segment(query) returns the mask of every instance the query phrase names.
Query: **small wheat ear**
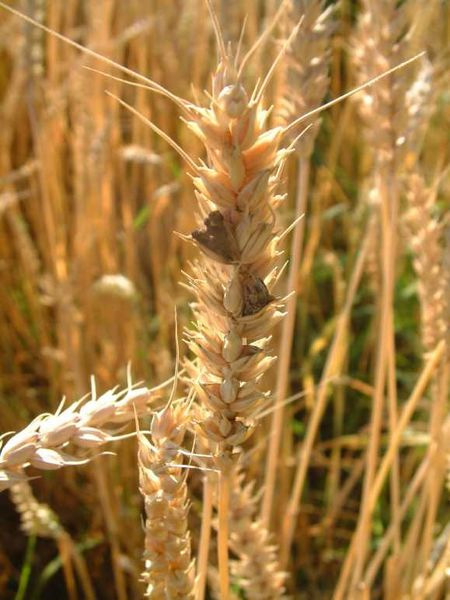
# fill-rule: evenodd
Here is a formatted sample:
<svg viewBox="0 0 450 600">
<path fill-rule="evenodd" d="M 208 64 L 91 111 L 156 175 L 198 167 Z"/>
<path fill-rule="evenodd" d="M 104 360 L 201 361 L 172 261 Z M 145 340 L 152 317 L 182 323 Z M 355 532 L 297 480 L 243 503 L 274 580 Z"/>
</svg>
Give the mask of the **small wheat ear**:
<svg viewBox="0 0 450 600">
<path fill-rule="evenodd" d="M 285 135 L 292 131 L 299 124 L 305 120 L 333 106 L 359 92 L 369 87 L 398 70 L 405 67 L 425 55 L 425 50 L 406 60 L 388 70 L 356 87 L 340 96 L 302 115 L 293 121 L 283 129 Z"/>
</svg>

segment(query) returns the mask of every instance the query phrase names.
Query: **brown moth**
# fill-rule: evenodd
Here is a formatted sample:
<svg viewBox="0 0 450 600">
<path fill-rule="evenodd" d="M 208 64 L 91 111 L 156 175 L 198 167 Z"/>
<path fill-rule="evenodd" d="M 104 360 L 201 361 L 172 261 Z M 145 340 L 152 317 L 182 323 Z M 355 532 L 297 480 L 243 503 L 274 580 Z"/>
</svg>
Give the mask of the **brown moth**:
<svg viewBox="0 0 450 600">
<path fill-rule="evenodd" d="M 221 212 L 217 210 L 211 212 L 204 221 L 205 229 L 197 229 L 192 232 L 192 237 L 200 246 L 203 251 L 214 259 L 225 264 L 230 264 L 236 261 L 238 256 L 238 248 L 232 231 L 230 225 L 224 218 Z"/>
<path fill-rule="evenodd" d="M 256 314 L 276 298 L 269 293 L 268 289 L 262 279 L 247 271 L 242 278 L 242 285 L 244 302 L 242 312 L 242 316 L 247 316 Z"/>
</svg>

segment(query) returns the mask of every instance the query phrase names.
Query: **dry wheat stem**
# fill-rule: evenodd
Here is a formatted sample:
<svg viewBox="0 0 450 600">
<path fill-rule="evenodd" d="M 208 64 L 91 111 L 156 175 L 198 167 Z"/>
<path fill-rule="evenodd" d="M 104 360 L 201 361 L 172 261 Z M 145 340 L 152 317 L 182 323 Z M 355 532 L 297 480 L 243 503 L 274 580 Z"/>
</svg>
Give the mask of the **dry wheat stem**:
<svg viewBox="0 0 450 600">
<path fill-rule="evenodd" d="M 213 482 L 210 474 L 204 475 L 203 488 L 202 518 L 198 553 L 197 560 L 197 572 L 195 584 L 195 600 L 204 600 L 207 575 L 208 571 L 209 553 L 213 497 Z"/>
<path fill-rule="evenodd" d="M 382 459 L 374 478 L 373 484 L 367 500 L 368 505 L 366 509 L 370 515 L 372 514 L 375 504 L 397 452 L 401 439 L 402 433 L 409 422 L 420 400 L 436 369 L 445 353 L 445 344 L 442 340 L 430 355 L 422 372 L 398 419 L 396 429 L 391 434 L 388 447 Z M 361 526 L 356 529 L 343 566 L 333 600 L 342 600 L 345 596 L 346 588 L 354 555 L 357 551 L 362 527 Z"/>
<path fill-rule="evenodd" d="M 422 491 L 427 503 L 427 509 L 421 537 L 420 551 L 416 561 L 414 563 L 417 582 L 422 582 L 424 588 L 428 567 L 428 563 L 435 533 L 435 526 L 440 500 L 445 489 L 445 481 L 446 469 L 445 460 L 449 427 L 445 427 L 445 420 L 448 406 L 450 363 L 446 360 L 447 346 L 441 364 L 436 370 L 435 380 L 432 390 L 432 405 L 429 426 L 430 444 L 436 451 L 432 457 L 427 479 L 427 485 Z M 417 583 L 415 588 L 420 589 L 419 584 Z M 445 335 L 442 341 L 446 344 Z"/>
<path fill-rule="evenodd" d="M 319 0 L 308 2 L 301 2 L 297 7 L 290 1 L 287 22 L 289 31 L 298 19 L 299 12 L 304 16 L 301 34 L 294 39 L 287 52 L 287 71 L 285 75 L 286 80 L 282 92 L 280 112 L 283 120 L 288 124 L 298 115 L 311 111 L 321 103 L 329 85 L 328 69 L 330 56 L 329 43 L 333 27 L 331 18 L 332 8 L 324 9 L 324 3 Z M 261 509 L 262 520 L 266 525 L 270 523 L 283 421 L 284 406 L 283 401 L 287 393 L 291 350 L 295 320 L 296 293 L 287 302 L 287 316 L 283 323 L 277 372 L 276 403 L 271 425 L 271 434 L 265 471 L 264 491 Z M 298 182 L 295 215 L 304 214 L 307 203 L 309 176 L 309 161 L 318 127 L 315 123 L 295 145 L 298 157 Z M 303 219 L 295 228 L 290 250 L 290 261 L 287 290 L 296 292 L 305 223 Z"/>
<path fill-rule="evenodd" d="M 329 387 L 321 384 L 340 371 L 344 357 L 342 347 L 350 316 L 352 304 L 361 279 L 368 248 L 368 236 L 365 236 L 350 279 L 346 300 L 337 324 L 333 340 L 322 375 L 316 401 L 309 421 L 305 438 L 299 450 L 295 477 L 290 499 L 282 525 L 282 533 L 280 547 L 280 560 L 282 568 L 286 568 L 288 561 L 293 538 L 296 519 L 299 509 L 310 457 L 317 432 L 327 403 Z"/>
<path fill-rule="evenodd" d="M 277 372 L 275 397 L 276 402 L 271 425 L 271 431 L 265 471 L 264 493 L 261 508 L 261 516 L 264 524 L 269 527 L 274 494 L 279 451 L 283 424 L 284 401 L 288 387 L 290 360 L 295 321 L 297 294 L 293 293 L 289 298 L 287 305 L 287 316 L 283 322 L 279 352 L 279 359 Z M 304 229 L 304 219 L 295 227 L 290 252 L 291 257 L 287 285 L 287 289 L 296 291 L 300 263 Z M 308 188 L 309 170 L 309 160 L 301 159 L 298 165 L 299 172 L 298 179 L 298 187 L 296 203 L 296 214 L 304 214 L 306 208 Z"/>
<path fill-rule="evenodd" d="M 364 579 L 366 585 L 370 589 L 388 551 L 390 546 L 395 538 L 396 530 L 399 524 L 392 522 L 387 530 L 379 547 L 366 568 Z M 430 463 L 430 459 L 435 449 L 429 448 L 428 452 L 417 469 L 415 474 L 411 480 L 400 507 L 399 514 L 399 519 L 403 520 L 408 510 L 427 474 Z"/>
<path fill-rule="evenodd" d="M 370 513 L 367 498 L 372 492 L 375 473 L 377 465 L 383 409 L 384 394 L 388 373 L 388 367 L 393 358 L 394 349 L 393 332 L 393 295 L 397 214 L 398 210 L 396 188 L 393 177 L 381 177 L 379 186 L 382 196 L 381 202 L 382 222 L 382 288 L 380 326 L 376 358 L 374 392 L 370 425 L 369 444 L 367 451 L 367 461 L 359 520 L 361 532 L 356 566 L 352 574 L 353 587 L 359 585 L 362 575 L 370 533 Z M 397 406 L 392 406 L 395 400 L 389 392 L 390 425 L 395 427 Z M 395 488 L 396 492 L 393 496 L 394 503 L 393 510 L 394 514 L 398 513 L 399 483 L 395 480 Z M 396 474 L 398 472 L 398 457 L 394 461 Z"/>
</svg>

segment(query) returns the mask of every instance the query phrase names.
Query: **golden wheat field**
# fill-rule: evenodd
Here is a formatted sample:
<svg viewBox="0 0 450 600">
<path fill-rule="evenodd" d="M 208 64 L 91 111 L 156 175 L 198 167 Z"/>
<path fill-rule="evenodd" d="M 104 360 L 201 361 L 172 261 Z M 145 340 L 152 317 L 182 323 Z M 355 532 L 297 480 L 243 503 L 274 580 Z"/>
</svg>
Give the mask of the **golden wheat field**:
<svg viewBox="0 0 450 600">
<path fill-rule="evenodd" d="M 0 600 L 134 600 L 140 598 L 179 600 L 441 600 L 450 599 L 450 143 L 450 4 L 442 0 L 0 0 Z"/>
</svg>

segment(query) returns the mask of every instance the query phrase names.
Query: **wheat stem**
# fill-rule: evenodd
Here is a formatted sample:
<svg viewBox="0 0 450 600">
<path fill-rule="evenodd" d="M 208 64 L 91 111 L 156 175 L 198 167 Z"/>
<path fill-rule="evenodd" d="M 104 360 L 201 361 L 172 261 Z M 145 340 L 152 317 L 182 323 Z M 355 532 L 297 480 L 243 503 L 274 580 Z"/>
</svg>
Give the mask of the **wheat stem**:
<svg viewBox="0 0 450 600">
<path fill-rule="evenodd" d="M 276 397 L 275 409 L 273 413 L 265 473 L 264 490 L 261 512 L 262 521 L 267 528 L 270 524 L 278 463 L 278 459 L 283 423 L 283 419 L 286 394 L 288 389 L 289 371 L 296 313 L 297 289 L 298 276 L 301 260 L 305 221 L 303 217 L 296 225 L 292 239 L 290 251 L 290 262 L 287 286 L 287 291 L 295 292 L 290 296 L 286 307 L 287 315 L 283 322 L 277 372 Z M 298 166 L 298 182 L 295 212 L 296 216 L 304 214 L 306 210 L 310 166 L 308 158 L 300 158 Z"/>
<path fill-rule="evenodd" d="M 195 596 L 196 600 L 204 600 L 206 582 L 208 570 L 209 552 L 211 532 L 211 525 L 213 498 L 213 484 L 210 474 L 205 474 L 203 481 L 203 492 L 202 515 L 202 519 L 197 560 L 197 574 L 195 586 Z"/>
<path fill-rule="evenodd" d="M 228 554 L 229 532 L 230 489 L 230 477 L 229 472 L 222 471 L 219 475 L 219 494 L 218 517 L 219 526 L 218 531 L 218 550 L 219 572 L 219 581 L 221 596 L 221 600 L 228 600 L 229 594 L 229 565 Z"/>
<path fill-rule="evenodd" d="M 395 431 L 391 434 L 388 447 L 382 459 L 379 467 L 374 477 L 373 484 L 367 499 L 368 506 L 366 509 L 370 515 L 372 513 L 377 499 L 396 454 L 401 440 L 401 436 L 405 428 L 409 422 L 426 388 L 445 352 L 445 342 L 441 341 L 429 357 L 425 366 L 413 390 L 405 404 L 399 417 Z M 347 553 L 334 596 L 334 600 L 342 600 L 344 597 L 352 563 L 359 546 L 359 539 L 364 524 L 360 524 L 357 528 L 353 536 L 349 549 Z"/>
<path fill-rule="evenodd" d="M 349 319 L 354 298 L 363 273 L 363 269 L 368 248 L 368 238 L 366 235 L 356 261 L 350 281 L 344 306 L 338 321 L 333 340 L 322 375 L 318 393 L 308 425 L 304 441 L 299 450 L 294 481 L 288 506 L 282 524 L 282 531 L 280 547 L 280 561 L 282 568 L 286 568 L 288 561 L 294 533 L 294 528 L 299 509 L 310 457 L 317 432 L 327 403 L 329 387 L 322 383 L 340 371 L 343 359 L 342 346 Z"/>
</svg>

